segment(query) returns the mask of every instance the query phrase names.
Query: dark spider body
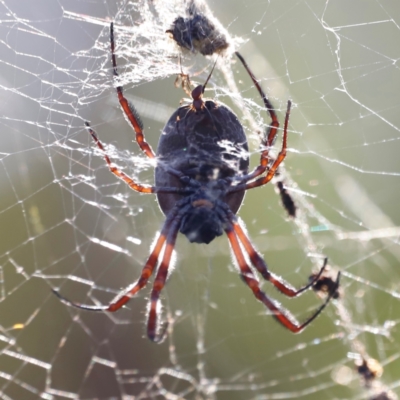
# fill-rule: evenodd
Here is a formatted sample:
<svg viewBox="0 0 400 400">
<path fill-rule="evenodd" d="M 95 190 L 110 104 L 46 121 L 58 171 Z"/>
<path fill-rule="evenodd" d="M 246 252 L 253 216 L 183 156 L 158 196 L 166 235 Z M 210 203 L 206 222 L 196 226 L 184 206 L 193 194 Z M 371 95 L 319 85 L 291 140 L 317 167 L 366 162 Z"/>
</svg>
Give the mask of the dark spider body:
<svg viewBox="0 0 400 400">
<path fill-rule="evenodd" d="M 158 146 L 155 185 L 143 185 L 127 175 L 112 162 L 104 146 L 87 122 L 87 128 L 98 148 L 103 152 L 104 158 L 111 172 L 135 191 L 144 194 L 156 193 L 161 209 L 166 214 L 166 219 L 137 281 L 125 288 L 108 305 L 88 305 L 72 302 L 53 290 L 63 303 L 85 310 L 114 312 L 118 310 L 147 285 L 150 278 L 155 273 L 148 309 L 147 330 L 148 337 L 155 342 L 160 342 L 164 339 L 167 325 L 160 323 L 159 297 L 167 280 L 169 267 L 178 232 L 184 233 L 191 242 L 207 243 L 226 232 L 241 278 L 255 296 L 272 314 L 282 326 L 294 333 L 300 332 L 320 314 L 337 291 L 340 276 L 339 272 L 325 301 L 304 322 L 299 323 L 292 314 L 262 290 L 256 271 L 279 291 L 289 297 L 296 297 L 317 284 L 327 265 L 327 258 L 318 273 L 313 275 L 308 283 L 298 290 L 277 275 L 270 271 L 262 256 L 257 251 L 235 214 L 241 205 L 245 191 L 262 186 L 270 182 L 286 155 L 288 124 L 291 104 L 288 100 L 283 132 L 282 149 L 273 161 L 268 154 L 277 136 L 279 123 L 275 110 L 241 55 L 235 53 L 248 73 L 262 98 L 265 107 L 272 121 L 263 139 L 259 165 L 248 174 L 249 161 L 247 140 L 240 122 L 232 111 L 224 105 L 202 98 L 209 76 L 205 84 L 197 86 L 192 92 L 192 103 L 177 110 L 168 121 L 162 133 Z M 149 159 L 157 157 L 150 145 L 146 142 L 138 113 L 125 97 L 121 86 L 117 86 L 116 90 L 121 107 L 136 134 L 136 142 Z M 110 30 L 111 54 L 114 77 L 118 77 L 113 27 L 111 23 Z"/>
<path fill-rule="evenodd" d="M 201 103 L 196 109 L 193 104 L 179 108 L 171 117 L 164 128 L 160 138 L 157 151 L 158 165 L 155 172 L 155 182 L 158 187 L 192 187 L 194 191 L 190 196 L 188 211 L 182 218 L 180 232 L 186 235 L 190 242 L 203 243 L 210 243 L 215 237 L 223 234 L 223 225 L 221 203 L 226 204 L 235 215 L 242 202 L 245 192 L 243 190 L 227 194 L 227 189 L 232 178 L 247 174 L 249 163 L 247 139 L 242 126 L 234 113 L 224 105 L 208 100 Z M 183 196 L 178 194 L 157 193 L 158 203 L 166 216 Z M 164 164 L 183 173 L 189 178 L 186 184 L 163 168 Z"/>
</svg>

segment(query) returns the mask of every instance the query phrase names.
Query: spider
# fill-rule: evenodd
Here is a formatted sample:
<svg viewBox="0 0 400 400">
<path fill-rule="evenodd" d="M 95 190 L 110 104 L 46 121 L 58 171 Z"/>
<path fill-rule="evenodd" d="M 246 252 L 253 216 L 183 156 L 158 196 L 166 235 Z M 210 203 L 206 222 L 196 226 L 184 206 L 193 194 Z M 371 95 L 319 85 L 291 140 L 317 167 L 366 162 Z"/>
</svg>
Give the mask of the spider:
<svg viewBox="0 0 400 400">
<path fill-rule="evenodd" d="M 269 309 L 278 322 L 293 333 L 300 332 L 322 312 L 336 291 L 332 290 L 323 304 L 304 322 L 299 323 L 292 314 L 261 290 L 259 281 L 247 259 L 265 280 L 273 284 L 280 292 L 289 297 L 296 297 L 314 285 L 325 270 L 327 259 L 312 280 L 300 289 L 296 289 L 280 277 L 269 271 L 266 263 L 253 245 L 236 215 L 246 191 L 267 184 L 274 176 L 275 172 L 286 156 L 287 132 L 291 102 L 288 101 L 284 126 L 282 148 L 276 159 L 270 162 L 269 151 L 278 133 L 279 123 L 275 110 L 242 56 L 235 53 L 254 83 L 272 120 L 270 127 L 262 143 L 263 147 L 259 164 L 252 172 L 248 173 L 249 161 L 247 140 L 242 126 L 235 114 L 225 105 L 203 98 L 206 85 L 213 71 L 209 75 L 205 84 L 197 86 L 191 93 L 192 102 L 177 109 L 166 124 L 160 138 L 156 155 L 144 137 L 142 123 L 137 112 L 124 96 L 122 86 L 116 87 L 119 102 L 136 135 L 136 140 L 141 150 L 150 158 L 157 158 L 158 163 L 155 170 L 155 186 L 143 185 L 128 176 L 113 164 L 98 136 L 86 121 L 86 126 L 95 143 L 102 152 L 110 171 L 138 193 L 156 193 L 160 207 L 166 216 L 164 224 L 138 280 L 124 289 L 107 305 L 86 305 L 73 302 L 60 295 L 58 291 L 53 290 L 63 303 L 85 310 L 114 312 L 122 307 L 145 286 L 156 269 L 160 253 L 164 250 L 162 259 L 157 270 L 151 293 L 147 323 L 147 335 L 153 342 L 161 342 L 165 337 L 167 324 L 161 324 L 159 316 L 159 296 L 166 282 L 171 257 L 179 231 L 191 242 L 208 244 L 216 237 L 226 233 L 238 265 L 240 276 L 252 291 L 255 297 Z M 113 22 L 110 28 L 111 56 L 114 78 L 118 77 L 115 49 Z M 339 286 L 340 272 L 334 285 Z"/>
</svg>

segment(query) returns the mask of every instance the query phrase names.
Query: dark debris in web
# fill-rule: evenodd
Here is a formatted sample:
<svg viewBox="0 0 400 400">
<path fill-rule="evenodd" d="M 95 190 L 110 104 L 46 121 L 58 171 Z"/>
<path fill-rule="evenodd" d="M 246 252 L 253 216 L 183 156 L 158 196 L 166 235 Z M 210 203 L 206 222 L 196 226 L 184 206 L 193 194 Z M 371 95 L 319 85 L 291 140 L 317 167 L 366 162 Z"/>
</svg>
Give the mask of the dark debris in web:
<svg viewBox="0 0 400 400">
<path fill-rule="evenodd" d="M 173 22 L 170 28 L 166 31 L 181 49 L 187 50 L 193 53 L 200 53 L 205 56 L 219 54 L 227 49 L 230 45 L 227 34 L 222 26 L 212 15 L 204 3 L 199 3 L 195 0 L 191 0 L 186 7 L 186 15 L 177 17 Z"/>
</svg>

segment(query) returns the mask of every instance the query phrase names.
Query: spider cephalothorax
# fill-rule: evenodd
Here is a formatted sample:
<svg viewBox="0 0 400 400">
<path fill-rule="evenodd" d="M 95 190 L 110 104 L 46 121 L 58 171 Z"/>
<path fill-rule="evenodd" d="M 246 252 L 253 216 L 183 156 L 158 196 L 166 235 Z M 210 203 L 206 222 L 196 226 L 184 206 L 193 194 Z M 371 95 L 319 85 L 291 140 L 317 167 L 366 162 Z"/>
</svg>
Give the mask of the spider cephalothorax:
<svg viewBox="0 0 400 400">
<path fill-rule="evenodd" d="M 172 115 L 162 131 L 156 155 L 144 138 L 143 127 L 136 111 L 123 95 L 123 87 L 116 87 L 121 106 L 136 133 L 136 140 L 142 151 L 150 158 L 158 157 L 154 186 L 141 185 L 114 166 L 94 131 L 86 124 L 89 131 L 98 147 L 104 152 L 105 159 L 111 171 L 138 193 L 156 193 L 160 207 L 166 216 L 166 220 L 137 282 L 130 285 L 114 298 L 110 304 L 104 306 L 86 305 L 71 302 L 54 291 L 64 303 L 82 309 L 98 311 L 117 311 L 144 287 L 156 269 L 159 255 L 164 252 L 158 267 L 151 295 L 147 325 L 147 334 L 152 341 L 159 342 L 165 337 L 166 328 L 161 329 L 158 316 L 159 310 L 158 304 L 161 291 L 165 285 L 172 253 L 178 232 L 183 233 L 192 242 L 208 244 L 216 237 L 226 233 L 239 268 L 241 278 L 249 287 L 257 299 L 264 304 L 284 327 L 295 333 L 301 331 L 317 317 L 336 293 L 339 283 L 339 273 L 324 303 L 303 323 L 299 323 L 290 313 L 261 290 L 259 282 L 253 270 L 248 264 L 247 258 L 263 278 L 271 283 L 282 293 L 289 297 L 296 297 L 318 282 L 327 264 L 327 258 L 318 273 L 314 274 L 309 283 L 301 288 L 296 289 L 269 270 L 264 260 L 254 247 L 235 215 L 240 207 L 246 190 L 265 185 L 273 178 L 278 167 L 286 156 L 287 133 L 291 102 L 288 102 L 283 132 L 282 149 L 275 160 L 270 160 L 269 151 L 278 133 L 279 123 L 273 107 L 241 55 L 236 53 L 257 89 L 272 120 L 262 144 L 260 163 L 252 172 L 248 172 L 249 161 L 247 140 L 241 124 L 235 114 L 225 105 L 209 100 L 202 100 L 203 93 L 212 71 L 204 85 L 197 86 L 192 92 L 192 103 L 179 108 Z M 110 38 L 113 69 L 114 76 L 118 76 L 116 63 L 113 24 L 111 24 Z"/>
<path fill-rule="evenodd" d="M 197 201 L 191 203 L 187 213 L 182 218 L 180 228 L 180 232 L 186 236 L 191 243 L 203 243 L 208 244 L 218 236 L 223 235 L 223 222 L 220 217 L 215 203 L 207 202 L 207 205 L 198 205 Z M 205 200 L 198 200 L 203 202 Z"/>
<path fill-rule="evenodd" d="M 226 225 L 228 207 L 224 199 L 226 195 L 227 181 L 220 179 L 210 181 L 198 187 L 194 193 L 188 197 L 188 203 L 186 211 L 182 216 L 180 227 L 180 232 L 186 236 L 190 242 L 209 244 L 215 237 L 222 235 Z"/>
</svg>

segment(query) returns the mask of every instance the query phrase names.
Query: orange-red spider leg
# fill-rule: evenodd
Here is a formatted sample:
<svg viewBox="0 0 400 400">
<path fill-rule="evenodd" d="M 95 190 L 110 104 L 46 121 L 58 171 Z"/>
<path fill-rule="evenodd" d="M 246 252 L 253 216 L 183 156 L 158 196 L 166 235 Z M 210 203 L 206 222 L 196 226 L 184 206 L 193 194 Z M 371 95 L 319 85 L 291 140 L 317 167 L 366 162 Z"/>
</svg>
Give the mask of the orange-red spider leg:
<svg viewBox="0 0 400 400">
<path fill-rule="evenodd" d="M 107 154 L 103 145 L 95 132 L 90 126 L 88 122 L 84 122 L 88 130 L 98 147 L 103 153 L 106 161 L 111 172 L 121 179 L 132 189 L 138 192 L 145 193 L 155 193 L 155 188 L 149 185 L 142 185 L 137 183 L 131 178 L 121 171 L 115 166 L 112 163 L 108 155 Z"/>
<path fill-rule="evenodd" d="M 291 106 L 291 102 L 289 99 L 287 106 L 287 108 L 285 120 L 283 137 L 281 150 L 276 159 L 272 165 L 269 169 L 267 174 L 264 176 L 259 178 L 252 182 L 246 184 L 245 189 L 246 190 L 264 185 L 268 183 L 274 176 L 277 169 L 282 162 L 286 158 L 287 138 L 287 131 L 290 112 Z"/>
<path fill-rule="evenodd" d="M 112 312 L 116 311 L 126 304 L 135 294 L 145 287 L 149 279 L 153 273 L 158 260 L 159 255 L 163 248 L 165 243 L 172 219 L 175 217 L 176 213 L 171 213 L 171 218 L 168 218 L 165 223 L 153 249 L 145 265 L 142 270 L 140 277 L 137 281 L 126 288 L 120 293 L 107 305 L 98 306 L 96 305 L 87 305 L 73 302 L 61 296 L 59 292 L 53 289 L 55 294 L 64 304 L 78 308 L 93 311 L 107 311 Z"/>
<path fill-rule="evenodd" d="M 240 53 L 236 52 L 236 55 L 239 59 L 244 67 L 251 78 L 259 93 L 269 114 L 272 121 L 268 129 L 267 138 L 262 140 L 262 144 L 264 147 L 260 157 L 260 165 L 249 175 L 249 179 L 252 179 L 260 175 L 265 171 L 268 166 L 269 159 L 268 157 L 269 149 L 272 145 L 277 134 L 279 126 L 279 122 L 275 111 L 273 106 L 265 94 L 260 85 L 257 79 L 252 72 L 248 66 L 246 62 Z"/>
<path fill-rule="evenodd" d="M 136 141 L 143 152 L 150 158 L 155 158 L 155 154 L 150 145 L 146 141 L 144 137 L 142 123 L 139 118 L 138 114 L 135 108 L 128 101 L 123 94 L 123 89 L 121 85 L 116 88 L 119 101 L 122 108 L 127 118 L 131 124 L 136 134 Z M 111 58 L 112 56 L 113 73 L 114 77 L 118 77 L 117 66 L 115 52 L 115 47 L 114 34 L 113 23 L 111 23 L 110 28 Z"/>
<path fill-rule="evenodd" d="M 168 274 L 168 269 L 170 264 L 171 258 L 179 228 L 179 220 L 176 220 L 173 224 L 168 234 L 167 241 L 162 261 L 158 269 L 153 285 L 150 301 L 150 306 L 147 325 L 147 332 L 149 339 L 157 343 L 163 342 L 168 324 L 166 322 L 160 331 L 159 328 L 159 319 L 158 314 L 160 310 L 159 301 L 160 293 L 165 285 Z"/>
<path fill-rule="evenodd" d="M 90 126 L 88 122 L 84 122 L 88 130 L 98 147 L 103 153 L 107 164 L 111 172 L 126 183 L 130 188 L 138 192 L 143 193 L 186 193 L 184 188 L 172 187 L 158 187 L 147 185 L 142 185 L 137 183 L 123 172 L 113 165 L 103 145 L 95 132 Z M 169 167 L 165 170 L 181 179 L 185 175 L 181 172 L 172 168 Z"/>
<path fill-rule="evenodd" d="M 270 272 L 264 260 L 256 250 L 247 236 L 243 229 L 237 221 L 233 221 L 233 228 L 249 257 L 252 263 L 263 277 L 266 280 L 270 282 L 282 293 L 289 297 L 296 297 L 314 285 L 317 280 L 319 279 L 326 267 L 327 263 L 327 258 L 325 258 L 323 265 L 319 272 L 311 282 L 299 289 L 296 289 L 280 277 Z"/>
<path fill-rule="evenodd" d="M 252 271 L 248 265 L 245 259 L 235 232 L 231 225 L 225 229 L 234 254 L 238 263 L 243 281 L 247 284 L 252 291 L 255 297 L 267 307 L 273 314 L 277 321 L 292 332 L 296 333 L 300 332 L 308 325 L 319 315 L 329 302 L 335 291 L 331 293 L 323 304 L 306 320 L 302 323 L 299 323 L 289 311 L 281 307 L 278 303 L 271 299 L 260 289 L 258 280 L 255 277 Z M 335 284 L 339 285 L 340 272 Z"/>
<path fill-rule="evenodd" d="M 142 270 L 140 277 L 137 282 L 129 286 L 120 294 L 115 298 L 111 302 L 107 309 L 107 311 L 113 312 L 116 311 L 126 304 L 131 298 L 143 288 L 145 287 L 149 279 L 152 275 L 157 264 L 159 255 L 163 248 L 167 237 L 167 232 L 170 228 L 165 223 L 163 229 L 159 237 L 156 242 L 155 246 Z"/>
</svg>

